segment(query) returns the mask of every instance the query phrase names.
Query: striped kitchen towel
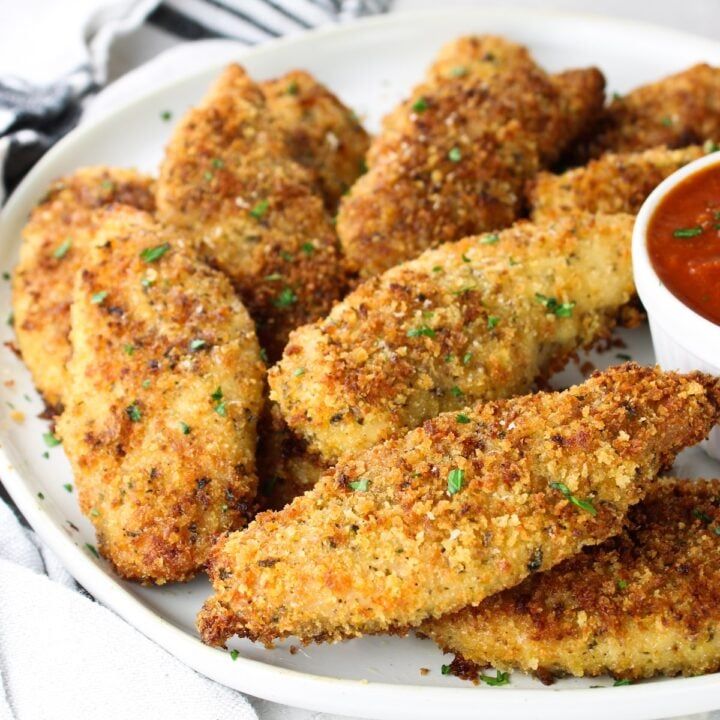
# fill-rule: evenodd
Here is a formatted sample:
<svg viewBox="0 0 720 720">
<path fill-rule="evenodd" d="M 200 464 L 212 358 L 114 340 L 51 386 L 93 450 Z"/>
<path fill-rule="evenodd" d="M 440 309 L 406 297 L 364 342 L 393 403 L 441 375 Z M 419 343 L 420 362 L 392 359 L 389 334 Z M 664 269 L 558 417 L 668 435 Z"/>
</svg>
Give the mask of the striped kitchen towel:
<svg viewBox="0 0 720 720">
<path fill-rule="evenodd" d="M 211 38 L 233 39 L 248 45 L 327 24 L 388 11 L 393 0 L 162 0 L 127 0 L 123 3 L 94 9 L 79 33 L 56 32 L 57 42 L 62 44 L 68 34 L 82 37 L 82 43 L 72 50 L 75 63 L 71 71 L 49 84 L 32 83 L 16 77 L 0 77 L 0 205 L 31 167 L 49 148 L 78 123 L 83 112 L 83 103 L 105 84 L 111 45 L 116 38 L 134 32 L 144 23 L 164 37 L 163 48 L 174 42 Z"/>
</svg>

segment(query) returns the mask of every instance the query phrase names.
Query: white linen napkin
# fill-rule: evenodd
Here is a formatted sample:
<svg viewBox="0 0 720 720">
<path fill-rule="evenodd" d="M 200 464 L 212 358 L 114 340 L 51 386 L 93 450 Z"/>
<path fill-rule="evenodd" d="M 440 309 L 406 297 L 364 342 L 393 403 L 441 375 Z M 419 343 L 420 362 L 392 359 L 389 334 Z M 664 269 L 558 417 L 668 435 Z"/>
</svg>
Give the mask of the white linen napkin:
<svg viewBox="0 0 720 720">
<path fill-rule="evenodd" d="M 7 505 L 0 501 L 0 720 L 62 720 L 96 718 L 107 720 L 134 718 L 138 719 L 167 717 L 173 720 L 198 720 L 203 717 L 224 720 L 257 720 L 257 714 L 241 694 L 204 678 L 178 661 L 107 609 L 94 601 L 80 589 L 50 550 L 39 542 L 34 533 L 22 527 Z"/>
</svg>

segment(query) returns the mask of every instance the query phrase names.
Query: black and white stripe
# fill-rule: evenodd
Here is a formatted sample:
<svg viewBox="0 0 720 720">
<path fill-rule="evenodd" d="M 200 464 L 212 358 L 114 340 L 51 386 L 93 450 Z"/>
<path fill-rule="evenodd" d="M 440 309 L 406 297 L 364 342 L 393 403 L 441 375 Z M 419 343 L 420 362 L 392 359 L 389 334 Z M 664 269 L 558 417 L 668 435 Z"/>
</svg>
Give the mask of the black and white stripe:
<svg viewBox="0 0 720 720">
<path fill-rule="evenodd" d="M 155 6 L 146 19 L 147 23 L 181 40 L 194 40 L 212 38 L 227 38 L 251 45 L 281 36 L 298 33 L 318 26 L 388 11 L 393 0 L 165 0 Z M 37 160 L 80 120 L 83 100 L 100 88 L 95 79 L 105 75 L 103 68 L 96 68 L 87 63 L 49 86 L 35 86 L 15 78 L 0 78 L 0 204 Z"/>
</svg>

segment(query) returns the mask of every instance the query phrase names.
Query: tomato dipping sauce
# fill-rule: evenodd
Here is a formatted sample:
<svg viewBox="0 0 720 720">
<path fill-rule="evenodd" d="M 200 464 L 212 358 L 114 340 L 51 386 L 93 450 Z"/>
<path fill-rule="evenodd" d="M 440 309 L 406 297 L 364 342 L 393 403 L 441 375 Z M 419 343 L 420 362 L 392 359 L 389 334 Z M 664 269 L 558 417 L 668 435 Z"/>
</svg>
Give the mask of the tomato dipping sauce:
<svg viewBox="0 0 720 720">
<path fill-rule="evenodd" d="M 661 200 L 649 222 L 647 234 L 647 249 L 652 264 L 657 274 L 668 289 L 687 306 L 713 323 L 720 325 L 720 162 L 694 173 L 676 186 Z"/>
</svg>

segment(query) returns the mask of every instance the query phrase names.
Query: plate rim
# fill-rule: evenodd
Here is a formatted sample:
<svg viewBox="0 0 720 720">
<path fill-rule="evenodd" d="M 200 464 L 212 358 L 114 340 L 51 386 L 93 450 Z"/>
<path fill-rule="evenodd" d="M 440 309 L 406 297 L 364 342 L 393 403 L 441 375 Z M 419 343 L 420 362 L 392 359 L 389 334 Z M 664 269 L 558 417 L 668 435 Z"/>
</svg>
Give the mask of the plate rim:
<svg viewBox="0 0 720 720">
<path fill-rule="evenodd" d="M 578 709 L 578 703 L 593 699 L 596 710 L 588 706 L 586 718 L 605 717 L 612 708 L 633 709 L 633 718 L 653 718 L 658 716 L 647 707 L 656 705 L 661 691 L 665 714 L 709 711 L 720 707 L 720 699 L 712 700 L 709 692 L 700 699 L 698 691 L 720 689 L 720 673 L 690 678 L 674 678 L 620 688 L 570 688 L 559 691 L 508 687 L 499 696 L 479 696 L 476 687 L 440 687 L 335 678 L 272 665 L 241 655 L 232 663 L 226 651 L 209 647 L 158 614 L 125 588 L 122 581 L 103 568 L 103 563 L 88 556 L 41 507 L 29 483 L 14 466 L 0 441 L 3 484 L 31 526 L 56 554 L 73 577 L 97 599 L 154 642 L 198 672 L 218 682 L 245 693 L 288 705 L 335 713 L 360 712 L 360 716 L 378 718 L 434 718 L 438 712 L 453 713 L 453 717 L 476 717 L 479 703 L 488 700 L 485 711 L 526 713 L 530 706 L 537 717 L 571 717 Z M 0 215 L 0 238 L 4 238 L 4 226 L 39 194 L 35 178 L 43 175 L 47 167 L 115 119 L 116 113 L 132 113 L 155 96 L 222 68 L 225 63 L 212 63 L 172 81 L 163 83 L 72 130 L 37 163 L 10 196 Z M 630 28 L 695 44 L 698 51 L 720 54 L 720 41 L 648 22 L 589 13 L 544 9 L 467 6 L 452 11 L 489 22 L 500 17 L 519 23 L 534 18 L 556 18 L 566 22 L 602 23 L 608 28 Z M 238 60 L 274 53 L 279 48 L 290 48 L 356 32 L 370 32 L 377 27 L 424 24 L 447 15 L 447 11 L 431 9 L 392 13 L 363 19 L 337 26 L 326 26 L 295 36 L 274 39 L 252 49 L 238 43 Z"/>
</svg>

